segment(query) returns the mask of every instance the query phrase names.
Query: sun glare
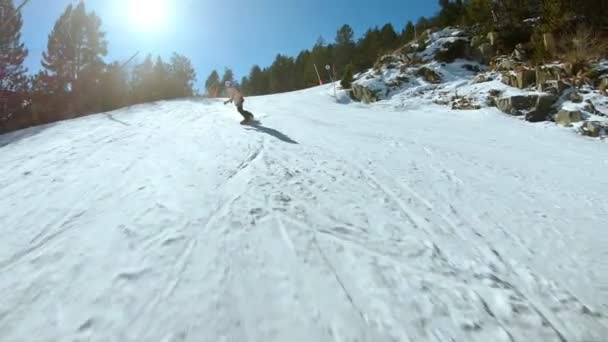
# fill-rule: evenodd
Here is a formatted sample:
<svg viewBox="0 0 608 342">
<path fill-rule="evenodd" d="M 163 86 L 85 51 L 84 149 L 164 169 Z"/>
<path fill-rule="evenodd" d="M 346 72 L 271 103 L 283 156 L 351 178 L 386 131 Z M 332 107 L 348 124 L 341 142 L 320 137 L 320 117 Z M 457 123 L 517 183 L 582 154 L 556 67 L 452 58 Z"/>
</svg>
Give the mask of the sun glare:
<svg viewBox="0 0 608 342">
<path fill-rule="evenodd" d="M 129 0 L 129 5 L 128 12 L 131 23 L 136 29 L 146 31 L 154 31 L 166 25 L 167 15 L 167 11 L 166 0 Z"/>
</svg>

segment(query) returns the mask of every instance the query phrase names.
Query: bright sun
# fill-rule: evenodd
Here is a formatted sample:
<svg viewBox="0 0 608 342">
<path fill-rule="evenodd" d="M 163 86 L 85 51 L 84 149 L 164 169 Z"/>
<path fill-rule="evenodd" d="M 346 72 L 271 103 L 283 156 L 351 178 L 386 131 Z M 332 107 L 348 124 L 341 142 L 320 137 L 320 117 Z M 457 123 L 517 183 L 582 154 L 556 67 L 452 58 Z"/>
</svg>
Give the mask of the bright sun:
<svg viewBox="0 0 608 342">
<path fill-rule="evenodd" d="M 132 25 L 136 27 L 138 30 L 151 31 L 158 29 L 166 24 L 167 16 L 167 11 L 166 0 L 128 0 L 129 7 L 128 10 L 130 20 Z"/>
</svg>

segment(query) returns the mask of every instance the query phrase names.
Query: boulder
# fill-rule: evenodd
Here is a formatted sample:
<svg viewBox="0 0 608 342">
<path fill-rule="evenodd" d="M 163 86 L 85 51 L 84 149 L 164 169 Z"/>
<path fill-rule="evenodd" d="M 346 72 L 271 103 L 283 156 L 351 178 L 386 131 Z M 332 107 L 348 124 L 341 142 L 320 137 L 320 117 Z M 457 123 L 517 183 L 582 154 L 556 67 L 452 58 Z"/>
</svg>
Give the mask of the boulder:
<svg viewBox="0 0 608 342">
<path fill-rule="evenodd" d="M 426 81 L 430 83 L 436 84 L 441 82 L 441 77 L 438 73 L 431 69 L 427 67 L 421 67 L 416 71 L 416 75 L 421 77 Z"/>
<path fill-rule="evenodd" d="M 516 87 L 518 86 L 517 77 L 515 73 L 509 72 L 504 72 L 503 74 L 502 72 L 501 82 L 507 85 L 512 87 Z"/>
<path fill-rule="evenodd" d="M 376 102 L 380 99 L 379 96 L 380 91 L 371 89 L 365 86 L 357 84 L 352 84 L 352 90 L 351 95 L 355 100 L 360 101 L 366 103 L 371 103 Z"/>
<path fill-rule="evenodd" d="M 528 94 L 526 95 L 518 95 L 507 97 L 503 97 L 495 100 L 497 108 L 505 113 L 516 116 L 525 115 L 525 120 L 532 122 L 546 121 L 554 104 L 557 100 L 556 96 L 549 94 Z"/>
<path fill-rule="evenodd" d="M 547 82 L 551 80 L 552 80 L 552 76 L 550 72 L 546 69 L 541 67 L 536 67 L 535 71 L 536 75 L 536 80 L 537 90 L 540 92 L 544 91 L 548 87 Z"/>
<path fill-rule="evenodd" d="M 546 121 L 549 117 L 551 111 L 555 103 L 558 99 L 558 97 L 554 95 L 548 94 L 539 95 L 535 105 L 534 109 L 526 114 L 525 119 L 530 122 L 539 122 Z"/>
<path fill-rule="evenodd" d="M 597 121 L 588 121 L 584 123 L 583 124 L 579 130 L 580 134 L 587 136 L 594 137 L 598 137 L 602 135 L 606 135 L 606 131 L 608 130 L 608 124 L 599 122 Z"/>
<path fill-rule="evenodd" d="M 496 105 L 498 109 L 507 114 L 516 116 L 525 115 L 524 111 L 528 112 L 533 110 L 536 105 L 539 95 L 533 94 L 528 95 L 518 95 L 507 97 L 503 97 L 496 100 Z"/>
<path fill-rule="evenodd" d="M 488 95 L 485 102 L 487 106 L 492 107 L 496 107 L 497 105 L 497 99 L 502 93 L 502 91 L 497 89 L 491 89 L 488 93 Z"/>
<path fill-rule="evenodd" d="M 555 80 L 553 81 L 547 81 L 543 83 L 538 83 L 537 81 L 537 91 L 542 92 L 547 92 L 556 95 L 561 96 L 564 92 L 570 88 L 572 86 L 560 80 Z"/>
<path fill-rule="evenodd" d="M 586 99 L 588 100 L 585 100 L 584 110 L 590 113 L 595 115 L 606 116 L 605 114 L 599 111 L 591 101 L 592 100 Z"/>
<path fill-rule="evenodd" d="M 535 83 L 536 79 L 536 74 L 534 70 L 528 69 L 521 69 L 516 71 L 516 77 L 517 87 L 521 89 L 527 88 Z"/>
<path fill-rule="evenodd" d="M 562 109 L 556 114 L 554 118 L 556 123 L 559 125 L 565 126 L 569 126 L 573 123 L 582 121 L 583 119 L 581 111 L 577 110 L 570 110 Z"/>
<path fill-rule="evenodd" d="M 575 91 L 574 91 L 568 96 L 569 100 L 575 103 L 582 103 L 584 99 L 582 95 Z"/>
</svg>

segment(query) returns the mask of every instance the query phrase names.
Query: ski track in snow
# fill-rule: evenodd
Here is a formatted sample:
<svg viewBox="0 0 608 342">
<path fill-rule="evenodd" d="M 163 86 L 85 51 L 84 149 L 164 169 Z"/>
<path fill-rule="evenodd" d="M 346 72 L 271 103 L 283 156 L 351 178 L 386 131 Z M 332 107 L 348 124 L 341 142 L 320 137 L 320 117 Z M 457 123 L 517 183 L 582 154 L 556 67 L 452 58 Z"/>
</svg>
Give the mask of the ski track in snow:
<svg viewBox="0 0 608 342">
<path fill-rule="evenodd" d="M 525 124 L 505 117 L 491 109 L 458 113 L 442 107 L 395 98 L 372 106 L 334 103 L 328 86 L 294 93 L 248 99 L 248 106 L 261 120 L 261 126 L 240 126 L 235 108 L 210 100 L 184 100 L 148 104 L 0 136 L 0 235 L 0 288 L 5 294 L 0 301 L 0 340 L 5 341 L 518 341 L 603 342 L 608 334 L 608 189 L 606 144 L 581 138 L 553 126 Z"/>
</svg>

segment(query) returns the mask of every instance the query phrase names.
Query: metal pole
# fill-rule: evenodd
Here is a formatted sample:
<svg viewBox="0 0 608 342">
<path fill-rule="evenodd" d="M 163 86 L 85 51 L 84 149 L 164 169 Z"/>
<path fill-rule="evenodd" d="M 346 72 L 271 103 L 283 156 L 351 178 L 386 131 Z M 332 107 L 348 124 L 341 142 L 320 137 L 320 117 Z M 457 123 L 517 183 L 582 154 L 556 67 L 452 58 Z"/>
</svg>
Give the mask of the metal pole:
<svg viewBox="0 0 608 342">
<path fill-rule="evenodd" d="M 336 83 L 331 71 L 331 66 L 329 64 L 325 66 L 325 67 L 329 75 L 330 79 L 333 84 L 334 92 L 334 96 L 337 100 L 336 87 Z"/>
<path fill-rule="evenodd" d="M 319 84 L 320 85 L 324 84 L 323 83 L 320 77 L 320 75 L 317 67 L 316 64 L 313 64 L 317 75 L 318 76 Z"/>
</svg>

